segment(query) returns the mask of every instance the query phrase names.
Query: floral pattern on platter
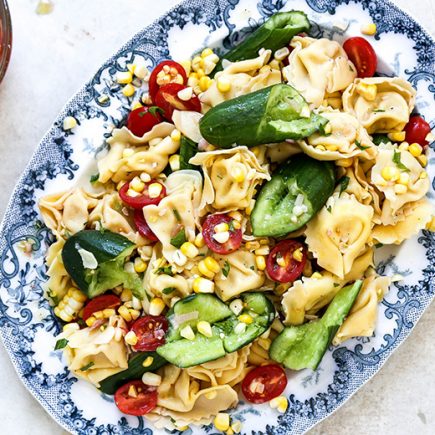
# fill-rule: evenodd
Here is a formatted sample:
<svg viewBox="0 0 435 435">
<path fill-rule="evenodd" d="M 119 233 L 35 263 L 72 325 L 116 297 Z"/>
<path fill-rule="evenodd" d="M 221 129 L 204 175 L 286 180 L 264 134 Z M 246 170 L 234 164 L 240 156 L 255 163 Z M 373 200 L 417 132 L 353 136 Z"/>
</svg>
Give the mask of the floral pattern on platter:
<svg viewBox="0 0 435 435">
<path fill-rule="evenodd" d="M 312 31 L 314 36 L 323 35 L 341 40 L 345 37 L 343 32 L 334 28 L 334 22 L 352 16 L 346 35 L 358 34 L 360 22 L 371 20 L 378 25 L 375 48 L 385 62 L 381 64 L 381 73 L 389 74 L 392 70 L 405 76 L 419 90 L 418 109 L 435 125 L 430 116 L 435 107 L 435 43 L 414 20 L 386 0 L 289 0 L 186 0 L 138 34 L 100 68 L 93 78 L 67 105 L 41 143 L 14 191 L 3 223 L 0 241 L 1 250 L 0 273 L 0 332 L 17 371 L 24 384 L 55 419 L 70 432 L 80 434 L 150 434 L 159 433 L 142 418 L 122 416 L 113 404 L 111 397 L 102 395 L 70 375 L 54 348 L 54 336 L 61 330 L 43 294 L 43 284 L 45 280 L 44 252 L 53 240 L 51 234 L 38 219 L 37 202 L 42 193 L 53 191 L 60 180 L 66 185 L 81 177 L 87 178 L 94 168 L 89 162 L 89 154 L 95 155 L 105 146 L 104 139 L 109 137 L 112 129 L 121 126 L 132 101 L 122 95 L 114 79 L 117 71 L 123 71 L 136 56 L 143 58 L 150 67 L 170 55 L 177 59 L 177 53 L 170 43 L 170 34 L 193 25 L 207 34 L 207 44 L 217 32 L 215 43 L 228 49 L 269 16 L 282 9 L 303 9 L 314 23 Z M 232 413 L 233 418 L 243 421 L 243 433 L 274 434 L 302 433 L 334 411 L 379 370 L 388 357 L 407 336 L 434 296 L 435 264 L 435 234 L 423 231 L 418 238 L 406 242 L 406 247 L 396 249 L 382 248 L 376 251 L 378 272 L 405 275 L 404 282 L 396 283 L 379 308 L 379 324 L 373 337 L 348 341 L 345 346 L 330 349 L 316 374 L 306 371 L 291 374 L 288 387 L 289 407 L 285 415 L 278 415 L 266 405 L 254 407 L 242 402 Z M 63 132 L 61 123 L 65 116 L 74 116 L 81 124 L 72 132 Z M 214 426 L 210 425 L 195 429 L 197 433 L 215 434 Z M 397 47 L 412 51 L 414 61 L 404 61 L 402 53 Z M 383 37 L 386 32 L 394 33 L 397 43 L 383 43 Z M 404 252 L 410 249 L 416 254 L 410 260 Z M 193 49 L 200 49 L 205 45 L 194 41 Z M 433 178 L 433 158 L 428 169 Z"/>
</svg>

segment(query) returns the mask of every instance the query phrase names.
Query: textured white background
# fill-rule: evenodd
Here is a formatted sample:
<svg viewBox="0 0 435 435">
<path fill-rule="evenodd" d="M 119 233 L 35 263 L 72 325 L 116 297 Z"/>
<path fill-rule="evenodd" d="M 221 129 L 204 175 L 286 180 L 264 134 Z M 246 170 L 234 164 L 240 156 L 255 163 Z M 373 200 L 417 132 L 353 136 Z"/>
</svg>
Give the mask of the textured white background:
<svg viewBox="0 0 435 435">
<path fill-rule="evenodd" d="M 55 7 L 52 15 L 40 16 L 35 14 L 36 0 L 9 0 L 14 30 L 13 52 L 9 69 L 0 89 L 0 216 L 4 212 L 10 193 L 39 141 L 67 100 L 80 86 L 92 76 L 102 62 L 135 33 L 177 2 L 177 0 L 96 0 L 54 1 Z M 310 434 L 387 434 L 435 434 L 435 379 L 433 365 L 435 357 L 435 305 L 431 305 L 408 340 L 392 356 L 381 371 L 335 414 L 312 430 Z M 63 434 L 62 430 L 30 395 L 19 381 L 4 348 L 0 345 L 0 434 L 31 435 Z M 408 10 L 434 34 L 435 4 L 434 0 L 394 0 L 398 5 Z"/>
</svg>

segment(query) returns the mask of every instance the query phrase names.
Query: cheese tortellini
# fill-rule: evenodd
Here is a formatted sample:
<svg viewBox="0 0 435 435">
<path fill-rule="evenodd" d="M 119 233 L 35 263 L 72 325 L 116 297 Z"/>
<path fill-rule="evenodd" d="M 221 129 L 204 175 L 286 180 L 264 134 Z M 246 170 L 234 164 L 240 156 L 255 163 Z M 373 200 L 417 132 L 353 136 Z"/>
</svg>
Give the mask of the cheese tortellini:
<svg viewBox="0 0 435 435">
<path fill-rule="evenodd" d="M 356 69 L 339 43 L 324 38 L 318 39 L 307 37 L 299 37 L 297 36 L 292 39 L 291 46 L 294 48 L 289 57 L 289 65 L 283 68 L 283 75 L 287 82 L 298 90 L 303 95 L 305 99 L 315 107 L 319 107 L 322 103 L 325 97 L 326 93 L 332 93 L 343 90 L 354 81 L 357 74 Z"/>
</svg>

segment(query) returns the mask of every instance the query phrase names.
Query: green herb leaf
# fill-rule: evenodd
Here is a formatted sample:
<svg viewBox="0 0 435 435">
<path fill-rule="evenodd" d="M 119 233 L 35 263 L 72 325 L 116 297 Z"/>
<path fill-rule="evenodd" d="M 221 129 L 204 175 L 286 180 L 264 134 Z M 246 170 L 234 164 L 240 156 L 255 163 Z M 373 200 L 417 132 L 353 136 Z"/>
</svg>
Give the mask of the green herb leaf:
<svg viewBox="0 0 435 435">
<path fill-rule="evenodd" d="M 347 188 L 349 184 L 350 178 L 346 176 L 343 176 L 339 181 L 338 183 L 340 184 L 340 194 L 344 192 Z"/>
<path fill-rule="evenodd" d="M 176 218 L 177 222 L 181 222 L 181 217 L 177 209 L 174 209 L 172 210 L 175 217 Z"/>
<path fill-rule="evenodd" d="M 391 142 L 388 137 L 387 135 L 380 134 L 376 134 L 374 135 L 373 136 L 373 142 L 375 145 L 379 145 L 382 143 L 387 143 Z"/>
<path fill-rule="evenodd" d="M 340 285 L 337 283 L 333 283 L 334 288 L 335 287 L 338 287 Z"/>
<path fill-rule="evenodd" d="M 255 266 L 253 264 L 252 266 L 251 264 L 250 269 L 254 271 L 255 270 Z"/>
<path fill-rule="evenodd" d="M 94 362 L 90 361 L 92 362 L 90 362 L 84 366 L 79 369 L 81 371 L 86 371 L 92 367 L 93 365 L 94 367 Z"/>
<path fill-rule="evenodd" d="M 157 117 L 157 113 L 161 114 L 162 115 L 164 114 L 164 110 L 157 106 L 152 106 L 148 108 L 148 112 L 152 114 L 153 116 Z M 139 113 L 140 118 L 146 114 L 146 111 L 142 111 L 144 112 Z"/>
<path fill-rule="evenodd" d="M 332 213 L 332 207 L 331 206 L 327 206 L 326 209 L 329 213 Z"/>
<path fill-rule="evenodd" d="M 167 287 L 162 290 L 163 295 L 164 294 L 167 295 L 173 293 L 175 291 L 175 287 Z"/>
<path fill-rule="evenodd" d="M 384 109 L 377 109 L 373 110 L 373 113 L 381 113 L 387 111 Z"/>
<path fill-rule="evenodd" d="M 376 245 L 375 243 L 375 248 L 380 248 L 384 246 L 383 243 L 377 243 Z"/>
<path fill-rule="evenodd" d="M 231 220 L 229 223 L 229 231 L 232 232 L 235 230 L 234 225 L 234 220 Z"/>
<path fill-rule="evenodd" d="M 90 183 L 94 183 L 98 181 L 99 177 L 99 173 L 95 174 L 90 177 Z"/>
<path fill-rule="evenodd" d="M 154 273 L 158 275 L 163 274 L 170 275 L 168 276 L 173 276 L 172 269 L 172 267 L 170 266 L 163 266 L 165 267 L 160 267 L 153 271 Z"/>
<path fill-rule="evenodd" d="M 68 343 L 68 340 L 64 338 L 62 339 L 61 339 L 56 342 L 54 350 L 58 350 L 62 349 L 66 347 Z"/>
<path fill-rule="evenodd" d="M 371 147 L 369 146 L 365 146 L 361 145 L 360 141 L 356 140 L 355 139 L 355 144 L 358 148 L 362 150 L 366 150 L 367 149 Z"/>
<path fill-rule="evenodd" d="M 222 272 L 225 277 L 228 277 L 231 267 L 230 263 L 226 260 L 222 269 Z"/>
<path fill-rule="evenodd" d="M 393 161 L 399 169 L 400 169 L 407 172 L 411 171 L 401 162 L 401 153 L 398 151 L 394 150 Z"/>
<path fill-rule="evenodd" d="M 179 248 L 187 241 L 184 228 L 183 228 L 179 230 L 179 231 L 175 236 L 171 238 L 170 242 L 174 247 Z"/>
<path fill-rule="evenodd" d="M 49 289 L 48 289 L 47 293 L 48 297 L 52 300 L 53 304 L 56 306 L 60 303 L 59 298 L 53 290 Z"/>
</svg>

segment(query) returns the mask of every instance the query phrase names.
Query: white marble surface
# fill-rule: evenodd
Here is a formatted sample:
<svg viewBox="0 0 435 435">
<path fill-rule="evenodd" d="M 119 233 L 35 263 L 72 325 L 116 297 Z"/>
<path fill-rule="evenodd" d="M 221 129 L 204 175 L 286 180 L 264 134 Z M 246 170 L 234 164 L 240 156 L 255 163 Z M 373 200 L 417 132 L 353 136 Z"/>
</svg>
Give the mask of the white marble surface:
<svg viewBox="0 0 435 435">
<path fill-rule="evenodd" d="M 53 0 L 55 7 L 51 15 L 39 16 L 35 14 L 36 0 L 9 0 L 14 30 L 14 41 L 11 63 L 4 81 L 0 86 L 0 216 L 4 211 L 8 199 L 17 179 L 23 170 L 38 142 L 68 98 L 89 78 L 109 55 L 137 31 L 177 2 L 177 0 L 154 1 L 138 0 L 79 0 L 69 1 Z M 408 340 L 392 356 L 381 371 L 335 414 L 314 428 L 310 434 L 381 434 L 390 435 L 435 434 L 435 377 L 432 372 L 435 359 L 435 305 L 433 304 L 427 311 Z M 65 433 L 30 395 L 18 379 L 4 349 L 0 344 L 0 434 L 31 435 L 61 434 Z M 434 0 L 394 0 L 399 5 L 408 10 L 434 34 L 435 4 Z"/>
</svg>

